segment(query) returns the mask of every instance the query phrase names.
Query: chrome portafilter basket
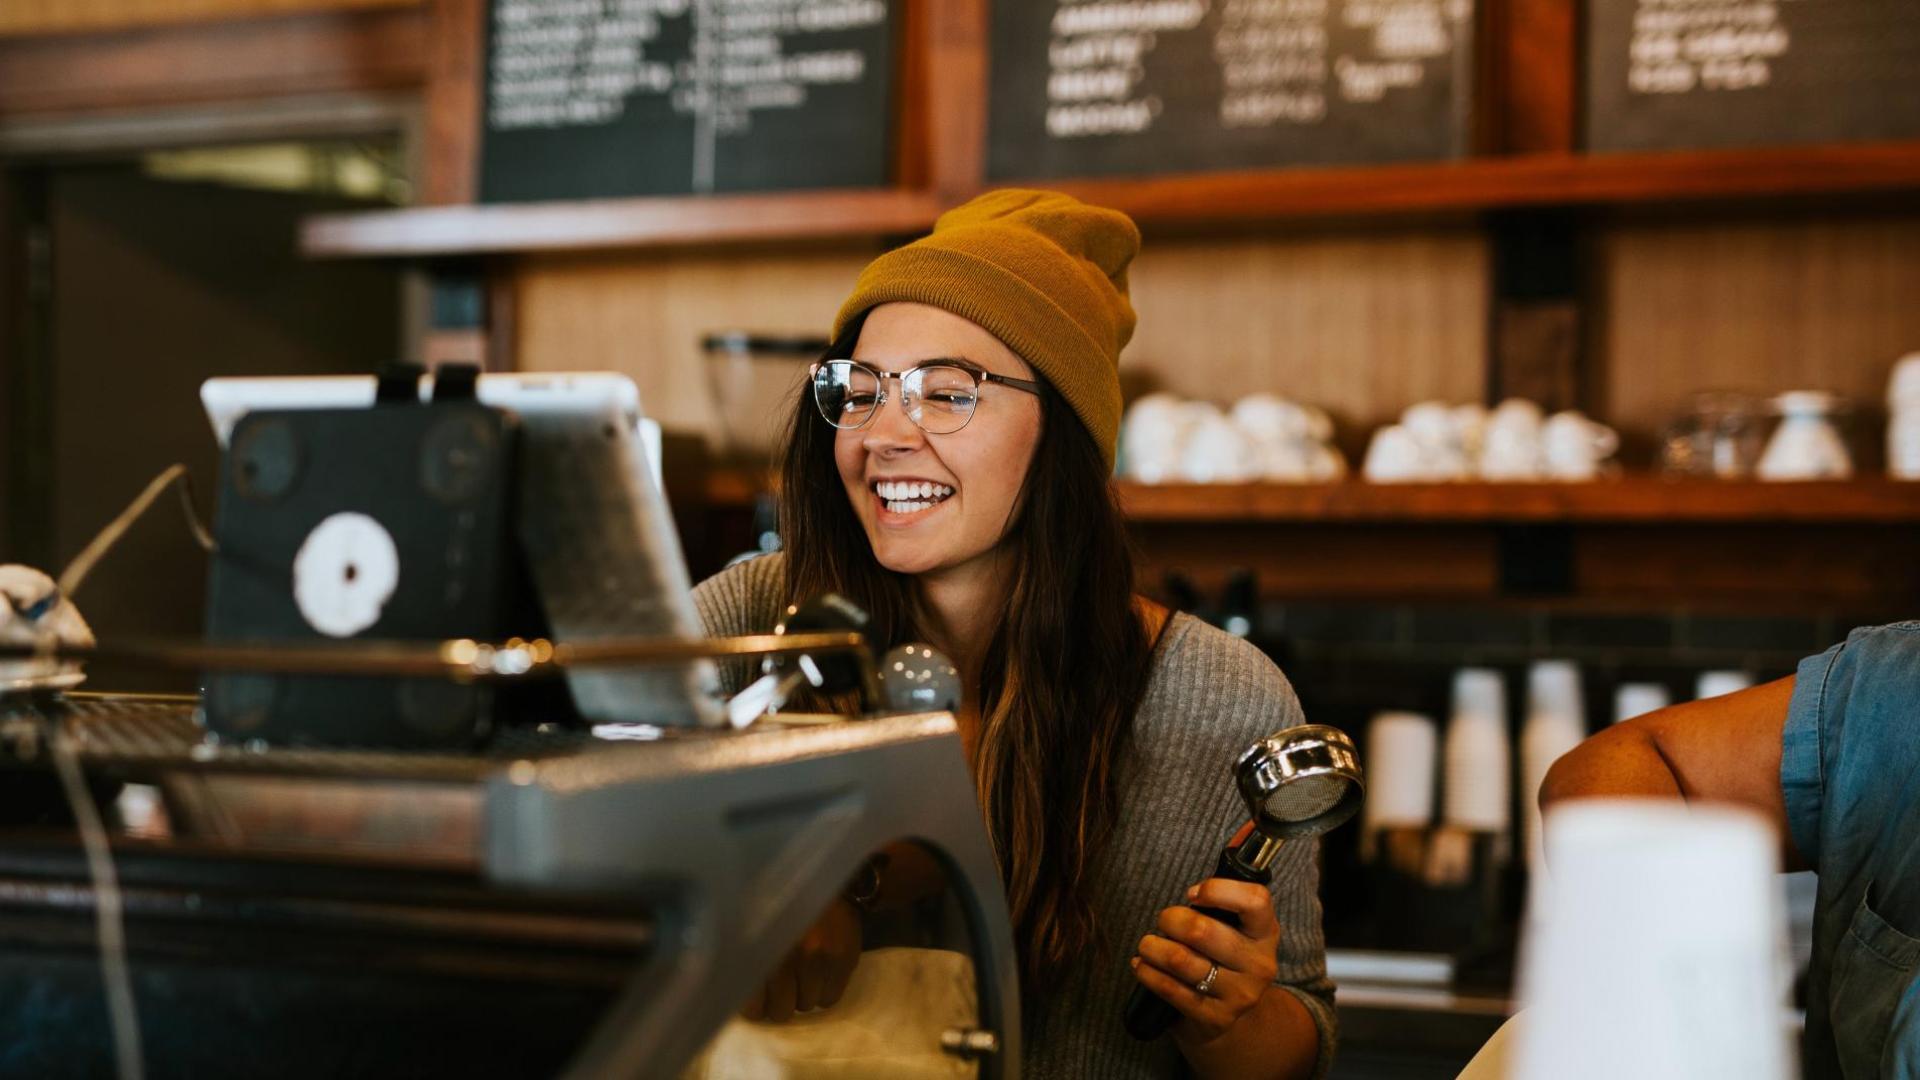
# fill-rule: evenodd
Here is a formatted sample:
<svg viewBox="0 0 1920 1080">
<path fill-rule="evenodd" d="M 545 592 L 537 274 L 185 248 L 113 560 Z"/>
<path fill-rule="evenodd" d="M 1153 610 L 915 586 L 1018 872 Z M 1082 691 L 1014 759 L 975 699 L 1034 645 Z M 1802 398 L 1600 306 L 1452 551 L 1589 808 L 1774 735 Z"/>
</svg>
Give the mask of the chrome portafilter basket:
<svg viewBox="0 0 1920 1080">
<path fill-rule="evenodd" d="M 1253 818 L 1253 832 L 1238 846 L 1229 848 L 1222 856 L 1247 873 L 1265 875 L 1287 839 L 1319 836 L 1346 822 L 1358 812 L 1364 799 L 1364 782 L 1357 749 L 1345 732 L 1327 725 L 1301 725 L 1268 736 L 1251 745 L 1234 764 L 1235 783 Z"/>
</svg>

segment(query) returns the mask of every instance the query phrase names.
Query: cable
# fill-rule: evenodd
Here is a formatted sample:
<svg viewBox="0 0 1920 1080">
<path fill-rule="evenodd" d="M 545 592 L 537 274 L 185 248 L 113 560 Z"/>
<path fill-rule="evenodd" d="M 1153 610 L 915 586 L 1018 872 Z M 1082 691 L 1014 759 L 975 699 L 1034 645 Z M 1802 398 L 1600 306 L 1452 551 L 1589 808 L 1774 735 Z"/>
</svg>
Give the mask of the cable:
<svg viewBox="0 0 1920 1080">
<path fill-rule="evenodd" d="M 96 564 L 124 535 L 170 484 L 180 481 L 182 505 L 194 538 L 205 551 L 215 551 L 215 542 L 200 522 L 192 502 L 190 484 L 186 465 L 177 463 L 164 470 L 66 566 L 59 577 L 57 587 L 62 594 L 70 598 Z"/>
<path fill-rule="evenodd" d="M 125 941 L 123 903 L 106 828 L 85 784 L 82 768 L 66 721 L 44 716 L 48 750 L 76 825 L 96 900 L 95 919 L 100 964 L 114 1044 L 117 1074 L 121 1080 L 140 1080 L 144 1075 L 142 1042 Z M 182 509 L 197 543 L 209 553 L 215 549 L 214 541 L 201 523 L 193 505 L 190 480 L 185 465 L 176 464 L 163 471 L 62 570 L 53 595 L 71 600 L 89 573 L 171 484 L 178 483 Z M 44 652 L 57 645 L 57 633 L 48 626 L 40 632 L 38 644 Z"/>
<path fill-rule="evenodd" d="M 95 920 L 102 976 L 105 987 L 119 1080 L 141 1080 L 144 1074 L 142 1043 L 124 935 L 123 904 L 105 826 L 87 788 L 66 722 L 47 719 L 47 743 L 58 777 L 76 822 L 95 895 Z"/>
</svg>

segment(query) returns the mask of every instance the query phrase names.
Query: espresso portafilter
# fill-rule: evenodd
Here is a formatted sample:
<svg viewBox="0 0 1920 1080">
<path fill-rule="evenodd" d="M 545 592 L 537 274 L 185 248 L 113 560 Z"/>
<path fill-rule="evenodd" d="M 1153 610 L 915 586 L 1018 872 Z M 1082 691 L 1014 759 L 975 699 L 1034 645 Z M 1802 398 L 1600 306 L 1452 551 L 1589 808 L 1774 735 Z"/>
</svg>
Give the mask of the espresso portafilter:
<svg viewBox="0 0 1920 1080">
<path fill-rule="evenodd" d="M 842 651 L 769 655 L 762 664 L 763 676 L 740 691 L 726 705 L 728 720 L 736 728 L 746 727 L 766 712 L 783 708 L 795 695 L 807 687 L 825 694 L 858 693 L 858 708 L 864 711 L 880 700 L 879 680 L 872 655 L 865 647 Z M 776 636 L 831 632 L 868 633 L 871 620 L 866 611 L 842 595 L 830 591 L 813 597 L 804 603 L 790 607 L 773 631 Z"/>
<path fill-rule="evenodd" d="M 1354 816 L 1361 806 L 1364 788 L 1358 753 L 1346 733 L 1326 725 L 1293 726 L 1257 741 L 1242 754 L 1234 766 L 1235 783 L 1251 815 L 1251 829 L 1243 828 L 1222 852 L 1212 876 L 1265 885 L 1270 882 L 1272 864 L 1288 840 L 1321 836 Z M 1133 1037 L 1146 1041 L 1160 1037 L 1180 1016 L 1175 1007 L 1143 986 L 1135 986 L 1124 1010 L 1124 1026 Z M 1219 909 L 1193 904 L 1196 911 L 1238 929 L 1238 915 Z"/>
</svg>

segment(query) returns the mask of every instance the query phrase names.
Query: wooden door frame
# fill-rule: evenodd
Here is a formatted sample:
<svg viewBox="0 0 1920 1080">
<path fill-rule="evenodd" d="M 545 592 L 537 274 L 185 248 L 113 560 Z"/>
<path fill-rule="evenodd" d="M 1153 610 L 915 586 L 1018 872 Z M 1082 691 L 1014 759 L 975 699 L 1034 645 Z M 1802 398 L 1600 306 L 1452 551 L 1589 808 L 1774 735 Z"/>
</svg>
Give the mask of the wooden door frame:
<svg viewBox="0 0 1920 1080">
<path fill-rule="evenodd" d="M 427 124 L 421 97 L 430 11 L 422 8 L 251 19 L 113 32 L 0 38 L 0 425 L 0 560 L 51 564 L 51 473 L 43 456 L 51 441 L 47 275 L 46 179 L 51 169 L 81 161 L 122 159 L 157 150 L 290 139 L 305 140 L 399 135 L 412 177 L 421 178 L 426 164 Z M 424 326 L 414 310 L 424 290 L 410 287 L 405 295 L 409 349 L 417 350 Z"/>
</svg>

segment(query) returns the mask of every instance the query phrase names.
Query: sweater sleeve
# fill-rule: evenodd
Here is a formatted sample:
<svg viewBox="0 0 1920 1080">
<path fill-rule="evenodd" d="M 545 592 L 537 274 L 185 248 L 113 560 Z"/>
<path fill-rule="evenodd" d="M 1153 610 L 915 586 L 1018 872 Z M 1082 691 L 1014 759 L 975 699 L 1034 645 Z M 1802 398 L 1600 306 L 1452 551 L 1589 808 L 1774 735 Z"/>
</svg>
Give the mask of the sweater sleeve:
<svg viewBox="0 0 1920 1080">
<path fill-rule="evenodd" d="M 779 620 L 785 584 L 784 555 L 776 553 L 755 558 L 729 567 L 703 581 L 693 589 L 693 602 L 706 634 L 712 638 L 768 633 Z M 753 663 L 745 660 L 726 660 L 718 663 L 722 692 L 732 696 L 752 679 Z"/>
</svg>

